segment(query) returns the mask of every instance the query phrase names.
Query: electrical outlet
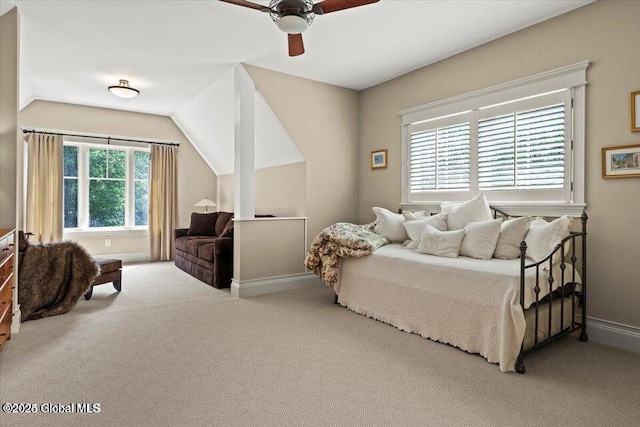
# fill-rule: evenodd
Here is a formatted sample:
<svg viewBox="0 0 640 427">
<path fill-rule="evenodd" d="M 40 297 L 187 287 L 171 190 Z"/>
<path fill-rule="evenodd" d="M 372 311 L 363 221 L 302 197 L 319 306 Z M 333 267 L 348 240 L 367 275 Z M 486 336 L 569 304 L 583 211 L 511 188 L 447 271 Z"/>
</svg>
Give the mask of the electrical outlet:
<svg viewBox="0 0 640 427">
<path fill-rule="evenodd" d="M 111 239 L 105 239 L 105 247 L 111 247 Z"/>
</svg>

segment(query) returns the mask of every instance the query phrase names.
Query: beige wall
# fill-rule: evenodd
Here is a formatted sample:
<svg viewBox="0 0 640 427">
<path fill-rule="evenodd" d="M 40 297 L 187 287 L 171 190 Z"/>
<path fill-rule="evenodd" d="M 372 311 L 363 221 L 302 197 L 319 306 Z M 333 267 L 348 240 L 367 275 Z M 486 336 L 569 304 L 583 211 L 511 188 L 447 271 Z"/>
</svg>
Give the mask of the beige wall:
<svg viewBox="0 0 640 427">
<path fill-rule="evenodd" d="M 362 223 L 372 219 L 371 206 L 384 206 L 395 210 L 401 199 L 401 129 L 399 110 L 450 97 L 585 60 L 593 61 L 592 67 L 587 71 L 586 152 L 586 198 L 589 217 L 589 316 L 640 327 L 640 282 L 635 266 L 640 255 L 640 239 L 635 237 L 635 231 L 640 229 L 640 179 L 605 180 L 601 178 L 601 147 L 640 143 L 640 133 L 630 133 L 630 92 L 640 90 L 640 1 L 600 1 L 489 43 L 361 92 L 359 207 L 359 218 Z M 389 148 L 389 169 L 370 171 L 367 154 L 373 149 Z"/>
<path fill-rule="evenodd" d="M 19 65 L 19 38 L 20 18 L 17 8 L 14 8 L 0 17 L 0 228 L 14 228 L 16 224 L 16 167 L 18 139 Z"/>
<path fill-rule="evenodd" d="M 255 214 L 270 214 L 281 217 L 295 217 L 306 216 L 305 202 L 306 186 L 306 167 L 305 162 L 259 169 L 255 171 Z M 233 212 L 234 204 L 234 174 L 218 175 L 218 188 L 219 210 Z"/>
<path fill-rule="evenodd" d="M 306 252 L 306 248 L 304 236 L 306 222 L 302 219 L 257 219 L 237 221 L 234 225 L 234 280 L 240 282 L 250 280 L 305 273 L 305 268 L 303 264 Z"/>
<path fill-rule="evenodd" d="M 124 111 L 44 101 L 34 101 L 21 111 L 19 116 L 20 126 L 27 128 L 52 129 L 64 131 L 169 141 L 180 143 L 178 159 L 178 227 L 188 227 L 190 222 L 190 213 L 197 209 L 193 205 L 206 196 L 216 199 L 216 176 L 170 118 L 165 116 L 128 112 Z M 112 237 L 112 246 L 107 249 L 104 245 L 104 239 L 79 239 L 93 254 L 140 252 L 149 250 L 146 238 Z"/>
<path fill-rule="evenodd" d="M 134 261 L 139 262 L 149 260 L 147 258 L 149 246 L 147 234 L 142 236 L 128 237 L 119 236 L 107 237 L 112 242 L 110 247 L 105 247 L 105 241 L 106 237 L 86 237 L 78 238 L 73 237 L 71 240 L 78 242 L 92 255 L 123 254 L 131 254 L 124 257 L 122 261 L 129 262 Z M 147 254 L 143 256 L 133 256 L 133 254 L 138 254 L 143 253 Z"/>
<path fill-rule="evenodd" d="M 357 221 L 357 209 L 358 175 L 357 170 L 359 103 L 359 92 L 251 66 L 245 65 L 247 71 L 266 100 L 296 145 L 305 160 L 306 168 L 306 187 L 305 196 L 306 214 L 309 218 L 308 231 L 309 241 L 325 227 L 339 221 Z"/>
</svg>

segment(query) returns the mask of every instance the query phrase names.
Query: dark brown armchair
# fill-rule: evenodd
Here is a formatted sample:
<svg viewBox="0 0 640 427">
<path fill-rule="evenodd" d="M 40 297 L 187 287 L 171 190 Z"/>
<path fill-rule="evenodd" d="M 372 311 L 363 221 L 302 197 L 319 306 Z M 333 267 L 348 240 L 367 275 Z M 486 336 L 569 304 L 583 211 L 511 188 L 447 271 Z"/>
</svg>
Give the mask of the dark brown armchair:
<svg viewBox="0 0 640 427">
<path fill-rule="evenodd" d="M 227 212 L 202 213 L 192 213 L 190 229 L 178 229 L 174 230 L 175 244 L 175 262 L 176 266 L 202 281 L 216 288 L 226 288 L 230 286 L 233 275 L 233 213 Z"/>
</svg>

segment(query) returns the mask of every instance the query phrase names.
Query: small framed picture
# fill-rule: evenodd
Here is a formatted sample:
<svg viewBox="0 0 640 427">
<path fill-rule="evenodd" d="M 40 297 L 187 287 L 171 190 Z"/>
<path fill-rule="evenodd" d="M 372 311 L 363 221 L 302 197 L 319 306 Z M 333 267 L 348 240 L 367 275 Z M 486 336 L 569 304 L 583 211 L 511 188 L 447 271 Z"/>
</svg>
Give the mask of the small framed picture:
<svg viewBox="0 0 640 427">
<path fill-rule="evenodd" d="M 607 147 L 602 148 L 602 174 L 603 178 L 615 178 L 640 177 L 640 144 L 634 145 Z"/>
<path fill-rule="evenodd" d="M 387 149 L 383 149 L 385 150 L 380 150 L 372 151 L 370 161 L 371 169 L 382 169 L 387 168 Z"/>
<path fill-rule="evenodd" d="M 631 93 L 631 131 L 636 132 L 640 132 L 640 90 L 635 92 Z"/>
</svg>

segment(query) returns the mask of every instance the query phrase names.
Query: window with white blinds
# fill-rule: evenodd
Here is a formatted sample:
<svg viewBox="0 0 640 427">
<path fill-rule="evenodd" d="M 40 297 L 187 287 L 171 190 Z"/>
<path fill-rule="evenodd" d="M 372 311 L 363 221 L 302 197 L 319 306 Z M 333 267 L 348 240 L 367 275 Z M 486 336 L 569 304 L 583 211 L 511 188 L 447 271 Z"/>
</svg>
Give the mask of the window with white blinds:
<svg viewBox="0 0 640 427">
<path fill-rule="evenodd" d="M 410 172 L 411 170 L 410 185 L 412 191 L 439 190 L 453 190 L 468 189 L 470 180 L 470 124 L 469 122 L 412 133 L 411 140 Z"/>
<path fill-rule="evenodd" d="M 527 111 L 523 111 L 487 118 L 478 122 L 478 182 L 480 190 L 509 189 L 564 189 L 565 165 L 565 104 L 555 104 Z"/>
<path fill-rule="evenodd" d="M 565 200 L 570 190 L 567 171 L 570 166 L 571 135 L 571 90 L 564 90 L 551 93 L 480 108 L 461 114 L 410 125 L 408 136 L 408 190 L 415 200 L 426 199 L 463 199 L 478 191 L 483 191 L 489 200 Z"/>
</svg>

